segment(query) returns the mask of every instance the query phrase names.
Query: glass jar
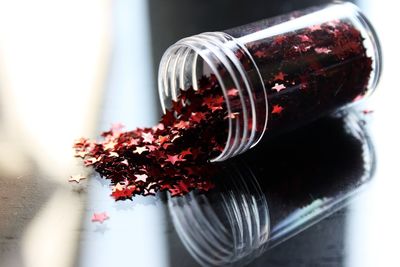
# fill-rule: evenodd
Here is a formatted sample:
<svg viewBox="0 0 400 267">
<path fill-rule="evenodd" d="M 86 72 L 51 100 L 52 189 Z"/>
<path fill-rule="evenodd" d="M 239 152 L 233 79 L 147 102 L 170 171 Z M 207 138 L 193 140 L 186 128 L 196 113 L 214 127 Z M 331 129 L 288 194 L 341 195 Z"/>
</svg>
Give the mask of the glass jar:
<svg viewBox="0 0 400 267">
<path fill-rule="evenodd" d="M 160 100 L 164 112 L 173 100 L 177 101 L 180 90 L 191 88 L 197 91 L 201 77 L 213 75 L 217 79 L 222 91 L 228 115 L 227 132 L 227 140 L 221 153 L 212 160 L 221 161 L 246 151 L 262 140 L 279 132 L 295 128 L 335 110 L 342 108 L 371 94 L 377 84 L 380 75 L 381 57 L 380 48 L 376 34 L 368 21 L 354 4 L 340 2 L 322 6 L 315 7 L 268 19 L 224 31 L 203 33 L 183 39 L 174 44 L 165 52 L 160 63 L 158 82 Z M 230 94 L 230 89 L 235 89 L 238 94 Z"/>
</svg>

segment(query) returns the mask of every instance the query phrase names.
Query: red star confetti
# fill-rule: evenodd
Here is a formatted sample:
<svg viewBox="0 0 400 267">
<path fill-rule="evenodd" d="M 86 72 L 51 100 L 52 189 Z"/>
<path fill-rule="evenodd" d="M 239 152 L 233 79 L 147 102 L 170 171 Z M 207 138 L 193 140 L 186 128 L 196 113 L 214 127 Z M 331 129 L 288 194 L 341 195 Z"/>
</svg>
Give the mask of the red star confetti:
<svg viewBox="0 0 400 267">
<path fill-rule="evenodd" d="M 180 161 L 179 156 L 180 155 L 168 155 L 166 160 L 164 161 L 169 162 L 172 164 L 175 165 L 175 163 Z"/>
<path fill-rule="evenodd" d="M 152 134 L 150 133 L 142 133 L 143 142 L 145 143 L 149 143 L 151 144 L 154 140 L 154 138 Z"/>
<path fill-rule="evenodd" d="M 314 51 L 320 54 L 322 53 L 327 54 L 331 53 L 331 50 L 327 48 L 321 47 L 323 48 L 317 48 L 313 49 L 316 50 Z"/>
<path fill-rule="evenodd" d="M 228 88 L 224 95 L 222 89 L 214 75 L 200 77 L 196 91 L 191 87 L 183 88 L 157 124 L 152 127 L 140 128 L 128 131 L 123 131 L 123 125 L 117 124 L 101 134 L 102 140 L 98 141 L 81 138 L 74 142 L 75 155 L 83 159 L 84 164 L 91 167 L 112 184 L 111 195 L 115 200 L 131 199 L 136 195 L 153 195 L 160 191 L 167 191 L 173 196 L 181 196 L 193 190 L 206 191 L 213 188 L 216 167 L 208 161 L 216 157 L 224 150 L 230 121 L 248 125 L 249 129 L 263 130 L 262 121 L 254 120 L 243 121 L 243 115 L 240 109 L 242 99 L 248 97 L 247 91 L 241 94 L 240 88 Z M 373 61 L 367 56 L 361 33 L 347 21 L 334 20 L 326 23 L 306 27 L 246 44 L 246 48 L 257 65 L 266 90 L 270 114 L 267 133 L 280 130 L 308 119 L 310 115 L 316 116 L 348 103 L 359 100 L 365 96 Z M 235 54 L 246 70 L 251 64 L 247 55 L 239 51 Z M 265 99 L 263 90 L 252 90 L 254 99 Z M 229 113 L 223 96 L 228 97 L 232 108 Z M 337 81 L 341 81 L 341 85 L 338 89 Z M 278 93 L 285 89 L 285 94 Z"/>
<path fill-rule="evenodd" d="M 138 154 L 142 154 L 144 152 L 149 150 L 145 147 L 136 147 L 136 148 L 133 152 Z"/>
<path fill-rule="evenodd" d="M 135 176 L 136 177 L 135 182 L 141 181 L 145 183 L 146 183 L 146 181 L 148 177 L 146 174 L 140 174 L 142 175 L 137 174 L 133 176 Z"/>
<path fill-rule="evenodd" d="M 280 72 L 278 73 L 274 76 L 274 80 L 282 80 L 283 82 L 285 74 L 282 72 Z"/>
<path fill-rule="evenodd" d="M 106 212 L 101 212 L 103 213 L 94 213 L 91 219 L 92 222 L 96 222 L 103 223 L 104 221 L 109 219 L 109 217 Z"/>
</svg>

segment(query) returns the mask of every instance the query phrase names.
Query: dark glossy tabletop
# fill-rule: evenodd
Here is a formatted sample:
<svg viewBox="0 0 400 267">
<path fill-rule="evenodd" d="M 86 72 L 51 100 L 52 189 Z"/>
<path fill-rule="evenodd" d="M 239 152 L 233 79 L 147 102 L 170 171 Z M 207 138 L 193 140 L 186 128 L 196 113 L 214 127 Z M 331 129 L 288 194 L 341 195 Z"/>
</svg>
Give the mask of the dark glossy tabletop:
<svg viewBox="0 0 400 267">
<path fill-rule="evenodd" d="M 180 38 L 201 32 L 224 29 L 327 1 L 227 1 L 161 0 L 139 1 L 108 0 L 102 1 L 86 0 L 0 1 L 0 262 L 0 266 L 91 266 L 200 266 L 193 255 L 193 244 L 199 241 L 196 236 L 189 238 L 182 234 L 197 227 L 198 217 L 193 216 L 186 222 L 183 216 L 185 211 L 180 205 L 191 208 L 191 200 L 169 198 L 165 195 L 135 198 L 131 201 L 113 201 L 108 183 L 93 173 L 87 181 L 75 185 L 67 182 L 69 175 L 88 171 L 73 156 L 71 145 L 80 136 L 94 137 L 115 122 L 122 122 L 128 129 L 155 124 L 160 113 L 156 88 L 158 62 L 166 48 Z M 382 77 L 375 94 L 361 106 L 345 115 L 345 121 L 350 116 L 358 129 L 354 135 L 361 134 L 359 146 L 352 144 L 343 127 L 347 122 L 339 122 L 334 118 L 325 118 L 305 128 L 257 149 L 228 164 L 244 172 L 244 183 L 255 181 L 268 206 L 270 223 L 279 222 L 293 210 L 292 222 L 302 219 L 305 211 L 319 216 L 290 230 L 286 238 L 279 238 L 279 225 L 269 230 L 278 240 L 273 248 L 252 250 L 244 241 L 242 251 L 250 251 L 237 265 L 262 266 L 399 266 L 400 217 L 398 212 L 400 176 L 397 166 L 398 152 L 400 148 L 397 103 L 400 96 L 397 84 L 396 10 L 391 4 L 367 0 L 356 2 L 373 23 L 381 40 L 384 59 Z M 273 155 L 308 148 L 305 158 L 298 154 L 289 159 L 299 169 L 297 182 L 281 182 L 279 164 L 270 167 L 262 162 L 275 159 Z M 111 218 L 103 224 L 95 224 L 90 221 L 93 212 L 106 211 Z M 220 204 L 217 192 L 203 196 L 190 195 L 191 199 L 208 199 L 213 209 Z M 235 245 L 227 244 L 228 257 L 239 257 Z M 206 248 L 203 257 L 215 258 L 218 251 Z M 313 173 L 327 178 L 322 183 L 312 178 Z M 282 140 L 292 140 L 291 146 L 281 148 Z M 372 114 L 362 115 L 364 109 L 374 110 Z M 246 195 L 242 189 L 236 189 L 239 196 Z M 258 220 L 254 224 L 262 228 L 262 221 Z M 199 227 L 206 237 L 208 229 Z M 371 155 L 366 161 L 365 148 Z M 261 203 L 256 208 L 265 208 Z M 295 175 L 289 171 L 283 173 Z"/>
</svg>

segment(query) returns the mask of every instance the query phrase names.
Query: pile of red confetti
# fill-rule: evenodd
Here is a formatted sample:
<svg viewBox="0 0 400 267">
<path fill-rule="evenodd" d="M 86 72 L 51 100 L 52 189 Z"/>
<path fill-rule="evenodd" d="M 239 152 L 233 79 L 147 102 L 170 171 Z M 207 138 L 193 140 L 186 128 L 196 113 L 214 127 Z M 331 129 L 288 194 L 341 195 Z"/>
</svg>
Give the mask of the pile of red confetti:
<svg viewBox="0 0 400 267">
<path fill-rule="evenodd" d="M 224 149 L 227 136 L 229 118 L 235 119 L 237 114 L 228 114 L 221 88 L 214 76 L 199 79 L 199 90 L 189 88 L 180 92 L 177 101 L 172 101 L 172 107 L 162 117 L 159 124 L 152 128 L 141 128 L 123 133 L 121 125 L 114 125 L 111 130 L 102 133 L 102 141 L 94 141 L 83 138 L 78 140 L 74 145 L 77 157 L 83 158 L 86 166 L 92 166 L 103 177 L 112 181 L 112 197 L 117 200 L 128 199 L 135 195 L 153 195 L 158 191 L 169 191 L 172 196 L 184 195 L 194 188 L 205 192 L 214 186 L 211 180 L 215 172 L 214 166 L 208 163 L 210 159 L 215 158 Z M 270 37 L 246 44 L 257 65 L 266 88 L 269 110 L 267 134 L 299 126 L 363 97 L 368 89 L 368 83 L 372 69 L 372 60 L 367 55 L 362 35 L 356 28 L 346 21 L 336 20 L 280 35 Z M 234 98 L 234 106 L 240 103 L 237 89 L 231 87 L 226 94 Z M 238 53 L 238 57 L 244 66 L 249 65 L 248 58 Z M 254 99 L 263 99 L 263 90 L 256 90 Z M 78 181 L 83 177 L 71 177 L 70 181 Z"/>
<path fill-rule="evenodd" d="M 112 181 L 112 197 L 116 200 L 130 199 L 133 195 L 153 195 L 158 191 L 168 190 L 172 196 L 182 195 L 194 189 L 207 191 L 214 186 L 210 179 L 214 173 L 214 167 L 207 163 L 222 151 L 226 142 L 227 126 L 227 113 L 221 89 L 213 75 L 209 78 L 203 77 L 200 81 L 200 87 L 196 91 L 191 88 L 182 91 L 177 101 L 173 101 L 172 108 L 163 115 L 160 123 L 152 128 L 139 128 L 132 131 L 123 132 L 121 124 L 115 125 L 108 131 L 101 134 L 103 138 L 100 142 L 83 138 L 76 141 L 74 145 L 76 156 L 83 158 L 85 166 L 92 166 L 103 177 Z"/>
</svg>

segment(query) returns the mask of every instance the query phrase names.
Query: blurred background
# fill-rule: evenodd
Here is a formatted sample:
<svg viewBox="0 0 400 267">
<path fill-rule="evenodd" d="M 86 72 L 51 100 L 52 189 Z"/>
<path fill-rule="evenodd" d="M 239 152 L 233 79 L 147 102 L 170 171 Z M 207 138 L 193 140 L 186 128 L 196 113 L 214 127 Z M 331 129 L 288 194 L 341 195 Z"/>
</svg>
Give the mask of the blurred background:
<svg viewBox="0 0 400 267">
<path fill-rule="evenodd" d="M 156 84 L 158 63 L 165 49 L 180 38 L 206 31 L 222 30 L 265 18 L 330 1 L 222 0 L 217 1 L 171 0 L 105 0 L 101 1 L 89 0 L 0 0 L 0 266 L 108 266 L 120 264 L 127 266 L 194 266 L 198 264 L 186 249 L 176 232 L 164 200 L 159 197 L 137 197 L 133 201 L 115 202 L 110 198 L 108 184 L 96 177 L 80 184 L 67 183 L 69 175 L 84 172 L 80 161 L 73 158 L 72 144 L 74 139 L 83 136 L 96 137 L 99 131 L 108 129 L 113 122 L 122 122 L 129 129 L 140 126 L 151 126 L 157 121 L 160 114 Z M 382 77 L 376 92 L 365 105 L 374 111 L 368 123 L 368 133 L 371 137 L 377 158 L 376 171 L 369 187 L 349 205 L 251 262 L 252 266 L 399 266 L 398 249 L 400 217 L 398 211 L 400 179 L 397 162 L 400 147 L 397 102 L 400 96 L 395 72 L 398 58 L 396 12 L 395 4 L 384 1 L 365 0 L 355 2 L 370 19 L 380 38 L 384 59 Z M 91 224 L 90 219 L 93 212 L 107 211 L 111 219 L 102 225 Z"/>
</svg>

